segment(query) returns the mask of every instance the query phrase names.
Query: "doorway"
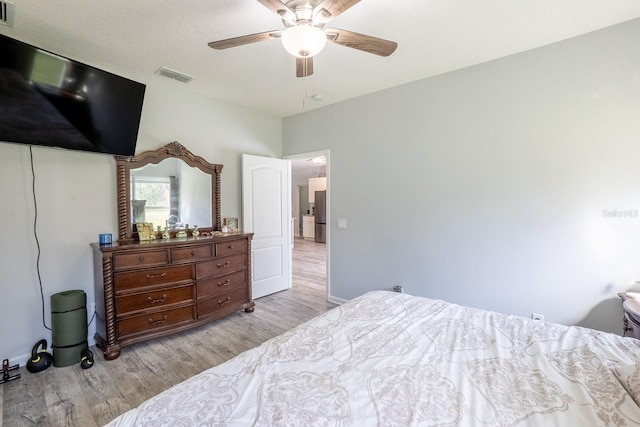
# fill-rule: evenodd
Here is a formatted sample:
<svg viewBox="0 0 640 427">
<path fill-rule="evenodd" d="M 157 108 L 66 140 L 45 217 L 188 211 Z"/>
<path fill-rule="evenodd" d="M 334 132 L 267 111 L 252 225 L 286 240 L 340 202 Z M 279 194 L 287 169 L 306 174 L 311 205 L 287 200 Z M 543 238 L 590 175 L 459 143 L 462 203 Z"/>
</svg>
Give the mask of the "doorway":
<svg viewBox="0 0 640 427">
<path fill-rule="evenodd" d="M 325 150 L 283 157 L 291 161 L 292 179 L 292 212 L 294 236 L 292 240 L 293 248 L 293 266 L 294 276 L 299 272 L 305 281 L 310 280 L 317 285 L 324 282 L 326 296 L 328 301 L 330 294 L 330 277 L 329 273 L 330 257 L 330 226 L 326 226 L 326 243 L 318 243 L 312 238 L 303 239 L 302 235 L 304 216 L 313 214 L 314 204 L 309 202 L 309 179 L 326 176 L 326 224 L 330 225 L 330 150 Z"/>
</svg>

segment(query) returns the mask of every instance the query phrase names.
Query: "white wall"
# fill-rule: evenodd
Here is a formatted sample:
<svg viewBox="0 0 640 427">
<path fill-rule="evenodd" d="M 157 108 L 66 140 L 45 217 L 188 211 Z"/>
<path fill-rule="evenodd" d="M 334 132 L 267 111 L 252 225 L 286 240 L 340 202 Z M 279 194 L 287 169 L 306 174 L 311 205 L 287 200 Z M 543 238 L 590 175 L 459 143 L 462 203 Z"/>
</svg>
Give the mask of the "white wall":
<svg viewBox="0 0 640 427">
<path fill-rule="evenodd" d="M 620 333 L 622 325 L 616 291 L 627 290 L 640 275 L 640 218 L 604 218 L 603 210 L 638 210 L 640 206 L 640 19 L 564 42 L 410 84 L 288 118 L 283 121 L 284 150 L 287 155 L 329 148 L 332 154 L 331 235 L 331 288 L 334 299 L 350 299 L 369 290 L 403 285 L 406 292 L 528 317 L 531 312 L 546 314 L 546 320 L 569 324 L 578 323 Z M 348 219 L 348 230 L 336 229 L 339 217 Z"/>
<path fill-rule="evenodd" d="M 40 261 L 45 303 L 45 322 L 50 326 L 49 295 L 69 289 L 85 289 L 90 304 L 94 297 L 92 255 L 89 243 L 98 241 L 98 233 L 111 233 L 117 238 L 115 162 L 111 156 L 47 148 L 33 147 L 36 178 L 36 189 L 38 212 L 38 236 L 42 252 Z M 154 76 L 147 87 L 137 152 L 154 149 L 175 140 L 212 163 L 222 163 L 222 216 L 239 217 L 241 212 L 240 159 L 242 153 L 281 157 L 281 119 L 187 93 L 175 82 Z M 40 294 L 35 267 L 37 254 L 33 233 L 34 205 L 31 188 L 32 183 L 28 147 L 0 142 L 0 222 L 3 226 L 0 241 L 0 358 L 10 358 L 11 364 L 24 363 L 37 339 L 46 338 L 51 346 L 51 335 L 42 325 Z M 95 328 L 91 325 L 89 335 L 92 342 Z"/>
</svg>

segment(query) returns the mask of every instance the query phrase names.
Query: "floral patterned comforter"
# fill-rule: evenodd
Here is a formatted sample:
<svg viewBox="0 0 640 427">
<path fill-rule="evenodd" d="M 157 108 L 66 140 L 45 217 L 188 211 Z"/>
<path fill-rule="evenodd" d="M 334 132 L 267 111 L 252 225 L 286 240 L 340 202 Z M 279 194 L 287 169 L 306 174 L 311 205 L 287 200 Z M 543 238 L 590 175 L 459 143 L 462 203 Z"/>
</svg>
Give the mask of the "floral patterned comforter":
<svg viewBox="0 0 640 427">
<path fill-rule="evenodd" d="M 195 376 L 154 397 L 112 421 L 108 426 L 197 426 L 208 425 L 241 426 L 409 426 L 640 426 L 640 408 L 634 399 L 640 397 L 640 345 L 638 340 L 578 327 L 569 327 L 455 305 L 441 301 L 384 291 L 373 291 L 332 310 L 227 362 Z"/>
</svg>

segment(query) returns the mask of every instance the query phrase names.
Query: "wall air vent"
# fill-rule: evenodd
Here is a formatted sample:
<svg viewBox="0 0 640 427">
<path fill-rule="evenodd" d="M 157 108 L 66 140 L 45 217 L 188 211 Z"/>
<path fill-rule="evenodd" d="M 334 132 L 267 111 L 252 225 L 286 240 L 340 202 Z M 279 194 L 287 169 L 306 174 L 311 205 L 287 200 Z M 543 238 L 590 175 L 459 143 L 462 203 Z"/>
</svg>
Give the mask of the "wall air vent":
<svg viewBox="0 0 640 427">
<path fill-rule="evenodd" d="M 155 73 L 166 77 L 174 79 L 183 83 L 187 83 L 195 77 L 189 75 L 172 70 L 165 67 L 160 67 Z"/>
<path fill-rule="evenodd" d="M 15 9 L 15 5 L 7 1 L 0 0 L 0 24 L 13 28 L 14 24 Z"/>
</svg>

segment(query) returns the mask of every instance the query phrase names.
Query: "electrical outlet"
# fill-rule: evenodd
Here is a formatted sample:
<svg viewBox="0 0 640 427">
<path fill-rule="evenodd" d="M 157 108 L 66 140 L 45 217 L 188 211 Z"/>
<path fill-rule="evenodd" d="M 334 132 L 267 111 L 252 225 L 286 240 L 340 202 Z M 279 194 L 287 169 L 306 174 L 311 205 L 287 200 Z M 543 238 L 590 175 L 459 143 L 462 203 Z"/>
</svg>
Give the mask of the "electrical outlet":
<svg viewBox="0 0 640 427">
<path fill-rule="evenodd" d="M 544 315 L 536 313 L 532 313 L 531 315 L 531 319 L 540 321 L 544 321 Z"/>
</svg>

